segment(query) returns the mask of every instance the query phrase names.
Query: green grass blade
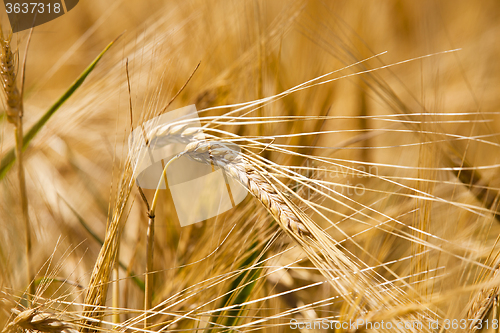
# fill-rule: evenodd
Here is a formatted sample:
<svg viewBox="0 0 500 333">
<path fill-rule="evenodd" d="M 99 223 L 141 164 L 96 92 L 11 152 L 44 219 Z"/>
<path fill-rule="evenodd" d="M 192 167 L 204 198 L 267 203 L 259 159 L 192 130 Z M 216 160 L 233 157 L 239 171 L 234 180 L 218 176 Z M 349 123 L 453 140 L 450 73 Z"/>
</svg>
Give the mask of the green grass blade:
<svg viewBox="0 0 500 333">
<path fill-rule="evenodd" d="M 46 112 L 30 129 L 24 136 L 23 143 L 23 151 L 26 149 L 31 141 L 52 116 L 73 94 L 82 84 L 87 77 L 93 70 L 99 61 L 103 56 L 116 41 L 116 39 L 106 46 L 106 47 L 94 60 L 80 75 L 69 88 Z M 8 171 L 13 165 L 16 159 L 15 153 L 14 149 L 10 149 L 3 157 L 0 163 L 0 180 L 4 178 Z"/>
<path fill-rule="evenodd" d="M 222 299 L 221 303 L 222 307 L 226 307 L 247 302 L 251 297 L 253 291 L 256 286 L 258 278 L 262 275 L 263 271 L 262 267 L 264 257 L 263 253 L 265 246 L 261 245 L 256 240 L 249 248 L 254 250 L 244 261 L 239 268 L 243 270 L 230 285 L 228 289 L 230 292 Z M 220 327 L 232 327 L 237 326 L 246 311 L 243 306 L 237 306 L 229 310 L 216 312 L 210 319 L 210 323 L 216 323 L 216 325 L 212 324 L 209 332 L 214 333 L 218 331 Z M 257 260 L 262 261 L 257 265 L 255 269 L 249 271 L 245 269 L 253 264 Z"/>
</svg>

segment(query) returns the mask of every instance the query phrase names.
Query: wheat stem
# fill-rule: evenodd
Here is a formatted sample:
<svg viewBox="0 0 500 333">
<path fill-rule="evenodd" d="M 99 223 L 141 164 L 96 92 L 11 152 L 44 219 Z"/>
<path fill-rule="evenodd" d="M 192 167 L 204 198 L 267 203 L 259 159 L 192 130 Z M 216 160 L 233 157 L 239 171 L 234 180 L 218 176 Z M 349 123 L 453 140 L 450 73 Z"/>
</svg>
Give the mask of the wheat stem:
<svg viewBox="0 0 500 333">
<path fill-rule="evenodd" d="M 154 195 L 150 208 L 141 189 L 140 192 L 142 197 L 149 209 L 148 212 L 149 221 L 148 219 L 147 238 L 146 262 L 145 285 L 145 290 L 144 307 L 146 312 L 152 308 L 152 279 L 153 277 L 151 273 L 153 269 L 154 241 L 154 235 L 155 213 L 158 200 L 160 187 L 162 183 L 167 184 L 166 179 L 166 171 L 169 165 L 181 155 L 178 155 L 173 158 L 164 166 L 162 174 Z M 149 327 L 149 316 L 146 315 L 144 319 L 144 327 L 145 329 Z"/>
<path fill-rule="evenodd" d="M 24 167 L 23 166 L 22 150 L 23 144 L 23 134 L 22 117 L 19 117 L 18 123 L 15 130 L 16 142 L 16 154 L 18 169 L 18 178 L 20 189 L 20 194 L 24 226 L 25 230 L 25 240 L 26 262 L 27 282 L 29 286 L 29 292 L 28 299 L 35 294 L 35 285 L 33 281 L 31 262 L 30 258 L 32 249 L 31 230 L 28 212 L 28 203 L 26 187 Z"/>
<path fill-rule="evenodd" d="M 112 317 L 112 321 L 113 323 L 118 325 L 120 322 L 120 314 L 118 310 L 115 310 L 119 308 L 120 304 L 120 297 L 119 280 L 120 282 L 119 273 L 120 266 L 119 264 L 120 242 L 118 242 L 117 247 L 117 252 L 114 266 L 113 277 L 114 279 L 112 293 L 113 293 L 112 298 L 112 304 L 114 309 Z"/>
<path fill-rule="evenodd" d="M 27 192 L 26 187 L 25 173 L 23 163 L 23 110 L 22 95 L 19 91 L 16 84 L 17 76 L 15 72 L 16 65 L 15 57 L 12 51 L 11 44 L 11 36 L 4 38 L 3 31 L 0 30 L 1 55 L 0 58 L 1 66 L 0 70 L 2 78 L 2 87 L 5 94 L 7 109 L 7 119 L 15 126 L 15 152 L 17 160 L 18 176 L 22 212 L 25 231 L 26 270 L 27 274 L 28 294 L 28 300 L 35 292 L 35 286 L 33 282 L 32 267 L 30 258 L 32 246 L 31 235 L 31 229 L 29 220 Z M 24 64 L 23 67 L 23 75 L 22 79 L 24 84 Z"/>
<path fill-rule="evenodd" d="M 144 307 L 146 312 L 152 308 L 152 280 L 153 262 L 154 240 L 154 225 L 155 219 L 154 215 L 149 215 L 147 234 L 146 268 L 145 279 L 145 292 Z M 149 316 L 146 315 L 144 321 L 144 327 L 146 330 L 149 326 Z"/>
</svg>

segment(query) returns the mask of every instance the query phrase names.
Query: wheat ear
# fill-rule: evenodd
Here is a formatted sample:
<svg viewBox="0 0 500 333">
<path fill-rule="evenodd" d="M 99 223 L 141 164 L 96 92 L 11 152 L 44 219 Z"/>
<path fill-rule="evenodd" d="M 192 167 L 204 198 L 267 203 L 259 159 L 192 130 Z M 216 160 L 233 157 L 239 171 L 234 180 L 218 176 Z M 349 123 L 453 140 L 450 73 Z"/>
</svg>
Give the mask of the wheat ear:
<svg viewBox="0 0 500 333">
<path fill-rule="evenodd" d="M 352 290 L 365 290 L 364 300 L 371 307 L 375 308 L 387 302 L 380 290 L 364 272 L 360 272 L 360 267 L 342 251 L 334 240 L 319 227 L 276 187 L 268 173 L 260 166 L 244 154 L 239 152 L 237 146 L 228 142 L 220 141 L 211 135 L 208 140 L 200 140 L 201 134 L 201 129 L 188 127 L 182 123 L 174 123 L 151 129 L 148 133 L 152 145 L 156 143 L 165 144 L 169 142 L 181 142 L 187 144 L 185 150 L 170 160 L 164 168 L 159 184 L 164 183 L 166 176 L 166 171 L 170 164 L 183 155 L 202 163 L 216 166 L 238 182 L 259 200 L 286 233 L 299 244 L 313 264 L 318 268 L 340 295 L 354 307 L 360 307 L 360 301 L 355 299 L 356 295 L 352 294 Z M 154 216 L 159 190 L 157 189 L 151 205 L 150 213 Z"/>
<path fill-rule="evenodd" d="M 58 317 L 51 313 L 39 311 L 38 307 L 29 309 L 22 312 L 16 309 L 12 309 L 12 311 L 16 316 L 4 329 L 2 332 L 15 332 L 20 330 L 35 331 L 49 333 L 78 333 L 71 325 L 59 319 Z"/>
<path fill-rule="evenodd" d="M 6 112 L 8 121 L 16 125 L 19 119 L 22 115 L 21 106 L 21 99 L 19 91 L 16 84 L 16 59 L 12 51 L 11 44 L 11 37 L 4 37 L 1 31 L 0 41 L 1 47 L 0 60 L 1 58 L 0 71 L 2 78 L 2 87 L 5 94 L 7 108 Z"/>
<path fill-rule="evenodd" d="M 483 321 L 486 319 L 494 307 L 498 302 L 500 287 L 495 285 L 494 287 L 484 288 L 477 293 L 470 303 L 469 309 L 467 315 L 468 322 L 472 321 L 473 325 L 470 325 L 467 332 L 475 332 L 481 330 Z M 500 274 L 500 266 L 497 266 L 490 280 L 497 280 Z"/>
<path fill-rule="evenodd" d="M 171 163 L 181 155 L 185 155 L 200 162 L 208 164 L 214 163 L 226 171 L 236 180 L 240 183 L 254 196 L 260 201 L 277 221 L 286 229 L 291 232 L 300 236 L 304 236 L 310 234 L 309 230 L 304 225 L 290 207 L 291 203 L 285 201 L 284 197 L 278 193 L 268 180 L 267 180 L 250 164 L 245 162 L 243 158 L 228 144 L 215 141 L 204 141 L 199 139 L 204 137 L 201 128 L 189 127 L 189 123 L 175 123 L 173 124 L 161 125 L 151 129 L 147 134 L 148 142 L 153 146 L 157 144 L 163 145 L 167 143 L 179 142 L 187 144 L 185 151 L 172 160 L 164 167 L 164 171 L 159 183 L 164 183 L 166 176 L 166 170 Z M 154 216 L 158 190 L 155 194 L 151 208 L 150 215 Z"/>
<path fill-rule="evenodd" d="M 287 201 L 257 169 L 249 163 L 229 145 L 214 141 L 196 141 L 187 145 L 184 153 L 191 158 L 207 164 L 213 163 L 227 172 L 236 180 L 246 188 L 252 195 L 258 199 L 277 221 L 281 227 L 292 233 L 301 237 L 310 235 L 310 231 L 307 228 L 300 220 L 295 212 L 291 209 L 291 203 Z"/>
<path fill-rule="evenodd" d="M 282 194 L 265 174 L 243 154 L 236 151 L 233 145 L 218 141 L 194 141 L 186 146 L 185 151 L 177 156 L 186 155 L 192 159 L 207 164 L 212 164 L 220 168 L 245 187 L 253 196 L 259 200 L 274 218 L 282 229 L 301 246 L 311 261 L 329 281 L 337 291 L 341 295 L 354 306 L 355 302 L 350 291 L 358 287 L 368 291 L 373 290 L 374 286 L 363 274 L 355 274 L 360 270 L 336 245 L 334 241 L 317 226 L 290 200 Z M 376 292 L 366 296 L 372 304 L 379 304 L 382 300 Z"/>
<path fill-rule="evenodd" d="M 32 245 L 31 236 L 31 230 L 28 212 L 28 202 L 25 175 L 23 164 L 23 110 L 22 95 L 17 88 L 16 59 L 11 47 L 11 35 L 8 37 L 4 37 L 3 32 L 0 27 L 0 69 L 1 83 L 6 101 L 7 107 L 6 113 L 8 121 L 12 123 L 15 127 L 15 148 L 17 163 L 19 185 L 20 187 L 20 195 L 25 231 L 26 262 L 27 282 L 29 287 L 28 300 L 35 292 L 35 286 L 33 282 L 32 270 L 30 258 Z M 24 86 L 24 66 L 23 71 L 22 83 Z"/>
<path fill-rule="evenodd" d="M 110 275 L 115 266 L 118 254 L 119 243 L 125 219 L 123 217 L 131 191 L 134 185 L 133 174 L 130 160 L 127 158 L 119 187 L 116 200 L 111 218 L 107 225 L 106 230 L 105 238 L 97 259 L 88 285 L 84 303 L 83 318 L 81 325 L 80 331 L 87 332 L 97 332 L 100 325 L 100 318 L 105 314 L 102 308 L 106 303 Z"/>
</svg>

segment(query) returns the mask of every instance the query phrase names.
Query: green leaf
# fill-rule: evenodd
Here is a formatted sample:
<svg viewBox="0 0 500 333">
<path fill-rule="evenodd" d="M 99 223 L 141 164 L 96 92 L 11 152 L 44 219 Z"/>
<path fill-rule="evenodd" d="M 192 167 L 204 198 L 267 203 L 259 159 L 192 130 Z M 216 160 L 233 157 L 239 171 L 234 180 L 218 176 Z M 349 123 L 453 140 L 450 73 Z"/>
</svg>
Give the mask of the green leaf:
<svg viewBox="0 0 500 333">
<path fill-rule="evenodd" d="M 82 84 L 87 77 L 93 70 L 99 61 L 103 56 L 116 41 L 116 39 L 106 46 L 106 47 L 94 60 L 80 75 L 69 88 L 46 112 L 30 129 L 24 136 L 23 141 L 23 151 L 25 151 L 31 141 L 52 116 L 73 94 Z M 0 163 L 0 180 L 4 178 L 9 169 L 14 165 L 16 158 L 14 149 L 10 149 L 3 157 Z"/>
<path fill-rule="evenodd" d="M 224 311 L 219 311 L 213 314 L 209 321 L 211 324 L 209 333 L 217 332 L 221 327 L 225 328 L 229 332 L 234 331 L 228 328 L 237 326 L 246 313 L 245 307 L 238 305 L 245 303 L 250 299 L 259 279 L 262 275 L 263 271 L 263 262 L 265 245 L 261 244 L 256 240 L 249 248 L 253 252 L 240 264 L 241 273 L 231 282 L 227 293 L 222 299 L 221 304 L 223 308 L 233 306 L 231 309 Z M 254 264 L 256 261 L 260 261 L 253 269 L 249 270 L 246 269 Z"/>
</svg>

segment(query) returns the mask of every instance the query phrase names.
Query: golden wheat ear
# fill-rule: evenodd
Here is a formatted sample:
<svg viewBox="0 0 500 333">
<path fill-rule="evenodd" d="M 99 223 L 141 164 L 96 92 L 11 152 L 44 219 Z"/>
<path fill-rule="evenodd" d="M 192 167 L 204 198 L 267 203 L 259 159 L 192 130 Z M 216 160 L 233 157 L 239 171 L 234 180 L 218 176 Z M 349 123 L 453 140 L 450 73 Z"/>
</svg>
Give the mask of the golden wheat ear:
<svg viewBox="0 0 500 333">
<path fill-rule="evenodd" d="M 367 277 L 359 273 L 359 267 L 337 247 L 334 241 L 294 204 L 282 194 L 264 174 L 262 170 L 243 154 L 235 152 L 233 148 L 227 143 L 215 141 L 196 141 L 188 144 L 183 154 L 197 161 L 208 164 L 213 163 L 222 169 L 241 184 L 256 198 L 261 202 L 278 223 L 281 228 L 300 245 L 311 261 L 323 274 L 342 297 L 354 305 L 354 300 L 350 291 L 355 288 L 362 288 L 358 290 L 372 290 L 373 294 L 367 294 L 366 298 L 373 304 L 379 304 L 380 298 L 377 293 L 377 289 Z"/>
<path fill-rule="evenodd" d="M 497 310 L 498 305 L 500 288 L 498 285 L 498 279 L 500 276 L 500 266 L 497 266 L 489 280 L 490 286 L 485 287 L 478 291 L 469 303 L 466 317 L 468 321 L 474 323 L 468 327 L 467 332 L 472 332 L 481 331 L 482 327 L 482 324 L 494 310 Z M 494 286 L 491 286 L 492 282 Z"/>
<path fill-rule="evenodd" d="M 78 332 L 69 324 L 61 320 L 54 314 L 46 312 L 42 312 L 37 308 L 33 308 L 22 311 L 13 308 L 12 311 L 15 316 L 14 320 L 7 325 L 2 332 L 12 331 L 14 332 L 20 329 L 49 333 L 74 333 Z"/>
<path fill-rule="evenodd" d="M 21 95 L 17 87 L 16 80 L 17 76 L 16 71 L 17 64 L 16 59 L 11 47 L 11 37 L 4 37 L 3 32 L 1 32 L 0 39 L 1 48 L 0 49 L 0 74 L 2 78 L 2 87 L 3 89 L 7 107 L 6 112 L 8 121 L 16 125 L 21 114 Z"/>
<path fill-rule="evenodd" d="M 35 292 L 32 269 L 31 258 L 32 245 L 31 236 L 31 229 L 28 211 L 28 199 L 26 185 L 25 172 L 23 162 L 24 135 L 23 130 L 23 108 L 22 95 L 17 86 L 17 67 L 16 54 L 12 51 L 11 42 L 12 34 L 5 38 L 3 32 L 0 28 L 0 73 L 4 95 L 7 107 L 6 110 L 7 120 L 14 125 L 15 131 L 15 155 L 17 159 L 17 166 L 20 195 L 20 201 L 22 209 L 25 232 L 26 264 L 27 284 L 29 291 L 28 295 L 33 295 Z M 24 85 L 24 70 L 26 62 L 26 57 L 23 66 L 23 71 L 22 80 Z M 29 39 L 27 44 L 29 45 Z"/>
</svg>

